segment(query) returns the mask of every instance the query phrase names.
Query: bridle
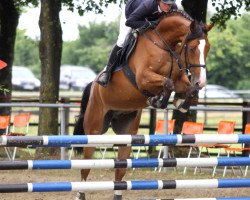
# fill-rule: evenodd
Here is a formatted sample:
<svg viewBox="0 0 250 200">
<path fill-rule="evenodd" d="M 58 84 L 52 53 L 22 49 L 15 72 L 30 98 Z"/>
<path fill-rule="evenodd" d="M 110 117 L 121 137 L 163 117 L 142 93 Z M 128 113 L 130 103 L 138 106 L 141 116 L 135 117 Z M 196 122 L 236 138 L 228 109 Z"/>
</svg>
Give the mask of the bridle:
<svg viewBox="0 0 250 200">
<path fill-rule="evenodd" d="M 173 58 L 174 58 L 179 67 L 179 69 L 185 73 L 187 76 L 189 72 L 189 70 L 193 67 L 199 67 L 206 68 L 206 65 L 196 64 L 190 64 L 188 61 L 188 43 L 196 38 L 189 37 L 191 33 L 188 34 L 185 39 L 181 49 L 180 52 L 178 52 L 174 51 L 171 47 L 158 31 L 155 29 L 154 28 L 153 32 L 160 40 L 164 46 L 164 47 L 159 44 L 150 37 L 145 33 L 143 34 L 145 38 L 146 38 L 152 42 L 155 45 L 161 49 L 168 52 L 173 60 Z M 181 56 L 183 49 L 184 51 L 184 64 L 183 66 Z M 170 76 L 169 76 L 170 78 L 172 73 L 173 67 L 173 63 L 172 61 Z"/>
<path fill-rule="evenodd" d="M 204 65 L 198 64 L 188 64 L 188 46 L 189 42 L 190 42 L 195 39 L 200 38 L 201 38 L 203 33 L 203 31 L 202 27 L 194 37 L 193 34 L 192 35 L 190 31 L 189 33 L 185 39 L 185 41 L 183 47 L 180 52 L 180 56 L 181 55 L 183 48 L 185 52 L 185 64 L 187 69 L 189 69 L 193 67 L 199 67 L 206 68 L 206 67 L 205 63 Z"/>
</svg>

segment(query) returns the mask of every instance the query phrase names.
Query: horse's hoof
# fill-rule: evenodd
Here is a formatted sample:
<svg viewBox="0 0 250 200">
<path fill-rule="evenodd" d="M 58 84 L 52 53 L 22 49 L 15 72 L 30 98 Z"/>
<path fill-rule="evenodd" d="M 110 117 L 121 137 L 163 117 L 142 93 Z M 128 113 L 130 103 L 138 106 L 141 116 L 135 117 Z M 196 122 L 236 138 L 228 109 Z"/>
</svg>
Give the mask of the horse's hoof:
<svg viewBox="0 0 250 200">
<path fill-rule="evenodd" d="M 113 200 L 122 200 L 122 195 L 116 195 L 115 193 Z"/>
<path fill-rule="evenodd" d="M 79 192 L 77 192 L 75 199 L 76 200 L 86 200 L 85 197 L 85 193 Z"/>
</svg>

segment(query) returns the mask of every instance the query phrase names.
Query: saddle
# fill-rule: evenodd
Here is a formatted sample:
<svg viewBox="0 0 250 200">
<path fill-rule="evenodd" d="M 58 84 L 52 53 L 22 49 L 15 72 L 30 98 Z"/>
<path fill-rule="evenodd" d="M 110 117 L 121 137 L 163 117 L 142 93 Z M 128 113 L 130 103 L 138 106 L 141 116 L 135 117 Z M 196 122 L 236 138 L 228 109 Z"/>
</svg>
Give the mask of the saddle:
<svg viewBox="0 0 250 200">
<path fill-rule="evenodd" d="M 120 55 L 120 59 L 118 64 L 118 68 L 121 68 L 126 77 L 127 77 L 136 89 L 138 89 L 137 83 L 136 82 L 135 75 L 130 68 L 128 64 L 128 60 L 136 45 L 137 41 L 137 37 L 134 37 L 134 36 L 131 31 L 131 33 L 128 36 L 125 41 L 124 47 L 121 50 Z"/>
</svg>

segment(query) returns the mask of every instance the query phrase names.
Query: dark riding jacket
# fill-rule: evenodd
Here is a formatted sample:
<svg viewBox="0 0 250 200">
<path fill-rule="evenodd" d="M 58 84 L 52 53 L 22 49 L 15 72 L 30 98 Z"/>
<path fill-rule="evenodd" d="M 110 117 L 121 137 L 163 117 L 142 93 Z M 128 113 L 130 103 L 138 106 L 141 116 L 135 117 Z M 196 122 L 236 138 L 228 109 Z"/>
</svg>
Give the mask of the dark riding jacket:
<svg viewBox="0 0 250 200">
<path fill-rule="evenodd" d="M 163 12 L 159 12 L 159 5 L 157 1 L 155 0 L 128 0 L 128 1 L 125 7 L 126 22 L 126 26 L 128 26 L 134 29 L 141 28 L 139 27 L 147 26 L 149 22 L 147 21 L 154 21 L 158 19 L 162 16 Z M 174 9 L 178 9 L 176 4 L 173 4 L 170 10 L 170 11 Z"/>
</svg>

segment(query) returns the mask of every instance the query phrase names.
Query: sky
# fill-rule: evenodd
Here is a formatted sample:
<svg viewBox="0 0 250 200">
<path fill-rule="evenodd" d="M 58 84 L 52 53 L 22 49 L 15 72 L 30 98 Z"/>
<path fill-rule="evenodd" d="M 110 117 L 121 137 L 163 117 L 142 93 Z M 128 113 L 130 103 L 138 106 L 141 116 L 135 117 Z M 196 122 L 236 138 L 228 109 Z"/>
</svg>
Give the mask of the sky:
<svg viewBox="0 0 250 200">
<path fill-rule="evenodd" d="M 104 21 L 108 22 L 113 21 L 118 17 L 121 11 L 118 5 L 113 4 L 108 7 L 110 8 L 105 8 L 103 14 L 100 14 L 88 13 L 83 16 L 79 16 L 77 12 L 71 13 L 73 12 L 66 10 L 64 7 L 60 13 L 60 18 L 62 26 L 63 34 L 63 40 L 66 41 L 74 40 L 78 38 L 78 25 L 87 25 L 90 21 L 94 21 L 98 22 L 100 21 Z M 40 8 L 27 8 L 27 11 L 20 16 L 18 28 L 21 29 L 25 29 L 26 31 L 26 35 L 34 39 L 36 38 L 39 39 L 40 35 L 40 30 L 38 24 L 39 16 L 40 12 Z M 180 8 L 180 4 L 181 0 L 177 0 L 177 4 Z M 211 9 L 211 4 L 210 7 Z"/>
<path fill-rule="evenodd" d="M 78 16 L 80 15 L 76 12 L 67 11 L 64 7 L 60 13 L 60 17 L 63 33 L 63 40 L 66 41 L 73 40 L 77 39 L 78 35 L 78 25 L 86 25 L 91 21 L 97 21 L 95 22 L 104 21 L 114 21 L 119 15 L 121 10 L 120 9 L 118 5 L 112 4 L 108 9 L 104 9 L 104 13 L 100 14 L 88 13 L 83 16 Z M 34 39 L 40 37 L 40 30 L 38 24 L 39 16 L 40 12 L 40 8 L 28 8 L 27 11 L 20 16 L 18 28 L 21 29 L 25 29 L 26 31 L 26 35 Z"/>
</svg>

